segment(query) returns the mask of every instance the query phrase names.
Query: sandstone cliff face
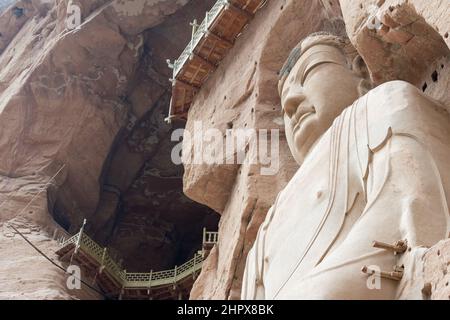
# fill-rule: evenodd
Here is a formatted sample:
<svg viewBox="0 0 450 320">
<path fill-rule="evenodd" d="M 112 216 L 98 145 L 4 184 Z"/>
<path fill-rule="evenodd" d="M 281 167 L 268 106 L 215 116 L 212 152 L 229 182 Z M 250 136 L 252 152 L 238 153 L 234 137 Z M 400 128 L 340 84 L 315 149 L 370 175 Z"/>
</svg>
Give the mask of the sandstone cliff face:
<svg viewBox="0 0 450 320">
<path fill-rule="evenodd" d="M 344 17 L 350 39 L 366 61 L 377 85 L 395 78 L 409 81 L 446 106 L 450 107 L 449 38 L 449 7 L 447 1 L 397 0 L 331 0 L 303 1 L 293 0 L 271 1 L 260 11 L 198 94 L 191 108 L 186 128 L 192 132 L 196 121 L 202 121 L 204 128 L 231 129 L 281 129 L 279 172 L 276 176 L 262 176 L 260 165 L 186 165 L 184 169 L 171 163 L 170 154 L 173 144 L 169 139 L 172 130 L 184 124 L 169 126 L 162 121 L 167 112 L 170 96 L 170 72 L 164 60 L 177 58 L 190 38 L 189 22 L 196 18 L 200 20 L 215 0 L 83 0 L 73 1 L 81 10 L 82 23 L 78 29 L 67 28 L 68 0 L 21 0 L 9 7 L 1 7 L 13 1 L 0 1 L 0 293 L 0 298 L 97 299 L 102 298 L 88 289 L 68 291 L 65 274 L 47 262 L 9 228 L 11 223 L 52 258 L 57 247 L 55 237 L 76 232 L 84 218 L 88 219 L 87 231 L 123 259 L 124 268 L 135 271 L 170 268 L 190 257 L 201 241 L 201 228 L 216 229 L 217 220 L 214 211 L 220 212 L 219 241 L 210 254 L 191 294 L 192 299 L 239 299 L 245 260 L 269 207 L 298 168 L 289 151 L 285 140 L 277 90 L 278 72 L 291 49 L 306 35 L 323 29 L 333 18 Z M 424 258 L 426 293 L 432 300 L 448 297 L 448 241 L 444 241 L 428 251 Z M 256 158 L 257 150 L 250 144 L 246 150 L 246 159 Z M 184 142 L 184 153 L 189 157 L 196 141 Z M 376 22 L 375 18 L 383 22 L 384 27 L 376 30 L 367 26 Z M 400 49 L 406 43 L 408 50 Z"/>
<path fill-rule="evenodd" d="M 423 293 L 426 298 L 434 300 L 446 300 L 450 299 L 450 258 L 450 240 L 443 240 L 426 252 L 424 259 L 424 286 Z"/>
<path fill-rule="evenodd" d="M 186 128 L 192 132 L 196 121 L 201 121 L 204 127 L 217 128 L 223 132 L 230 128 L 275 128 L 283 130 L 277 86 L 277 73 L 293 47 L 305 36 L 315 31 L 322 30 L 331 19 L 343 16 L 350 39 L 366 61 L 376 85 L 394 79 L 407 80 L 449 108 L 449 45 L 448 34 L 450 23 L 448 19 L 448 1 L 345 1 L 270 1 L 256 16 L 216 71 L 198 93 L 190 109 Z M 281 137 L 280 154 L 280 173 L 275 176 L 262 176 L 258 166 L 246 164 L 240 165 L 185 165 L 184 190 L 189 197 L 214 209 L 221 214 L 218 245 L 213 249 L 191 294 L 191 299 L 239 299 L 243 272 L 247 254 L 253 243 L 259 227 L 276 196 L 298 168 L 291 157 L 283 137 Z M 184 143 L 183 148 L 188 158 L 193 154 L 195 139 Z M 375 24 L 374 16 L 385 25 L 380 30 L 371 28 L 369 24 Z M 257 151 L 250 146 L 246 151 L 247 160 L 255 157 Z M 401 49 L 406 43 L 408 51 Z"/>
<path fill-rule="evenodd" d="M 404 1 L 398 0 L 376 1 L 348 1 L 342 0 L 341 5 L 348 33 L 353 43 L 369 66 L 373 80 L 378 84 L 395 79 L 407 81 L 415 85 L 434 98 L 441 101 L 446 105 L 450 105 L 450 99 L 448 88 L 450 83 L 448 70 L 450 41 L 448 34 L 450 22 L 449 13 L 450 8 L 447 1 Z M 368 27 L 370 24 L 375 25 L 378 20 L 383 25 L 379 30 Z"/>
<path fill-rule="evenodd" d="M 283 121 L 280 114 L 280 104 L 277 90 L 278 72 L 290 51 L 301 39 L 310 33 L 321 30 L 329 20 L 341 16 L 338 1 L 281 1 L 269 1 L 238 40 L 233 48 L 196 97 L 189 113 L 186 129 L 193 131 L 194 121 L 202 121 L 204 128 L 216 128 L 224 132 L 230 128 L 279 129 L 283 131 Z M 185 193 L 194 200 L 207 205 L 221 213 L 219 232 L 219 244 L 214 248 L 204 266 L 202 272 L 191 293 L 192 299 L 239 299 L 243 272 L 247 254 L 253 243 L 260 225 L 278 193 L 286 184 L 297 169 L 297 165 L 290 155 L 285 139 L 281 132 L 280 153 L 280 172 L 275 176 L 262 176 L 259 165 L 185 165 L 184 186 Z M 247 158 L 255 157 L 258 152 L 250 146 L 246 154 Z M 187 154 L 194 148 L 184 143 L 183 149 Z"/>
<path fill-rule="evenodd" d="M 189 21 L 200 18 L 213 2 L 176 0 L 157 1 L 147 0 L 88 0 L 72 1 L 81 11 L 81 25 L 74 29 L 67 27 L 66 21 L 72 14 L 67 1 L 21 0 L 6 9 L 0 14 L 0 223 L 2 227 L 0 238 L 0 297 L 8 298 L 99 298 L 86 290 L 67 292 L 64 273 L 50 265 L 8 227 L 8 223 L 16 223 L 40 247 L 51 257 L 57 245 L 52 236 L 65 234 L 60 225 L 72 234 L 78 230 L 84 217 L 88 220 L 87 231 L 99 241 L 116 252 L 129 270 L 144 271 L 170 267 L 191 256 L 200 247 L 202 226 L 214 229 L 217 222 L 214 212 L 185 198 L 181 189 L 182 168 L 170 163 L 170 132 L 174 129 L 163 122 L 170 95 L 169 71 L 164 59 L 174 59 L 188 42 L 190 35 Z"/>
</svg>

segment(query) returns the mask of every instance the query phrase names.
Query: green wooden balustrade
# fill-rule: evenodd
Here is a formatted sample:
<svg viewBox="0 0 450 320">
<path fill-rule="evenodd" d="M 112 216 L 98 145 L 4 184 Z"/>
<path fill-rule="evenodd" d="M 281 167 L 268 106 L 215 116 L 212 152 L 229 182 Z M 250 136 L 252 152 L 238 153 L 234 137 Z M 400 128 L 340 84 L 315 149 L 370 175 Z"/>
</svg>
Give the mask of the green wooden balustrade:
<svg viewBox="0 0 450 320">
<path fill-rule="evenodd" d="M 214 22 L 218 15 L 224 10 L 226 6 L 229 2 L 229 0 L 218 0 L 212 8 L 206 14 L 205 18 L 202 23 L 198 26 L 194 26 L 193 33 L 191 40 L 179 57 L 172 65 L 173 69 L 173 79 L 176 79 L 177 76 L 186 62 L 194 51 L 200 41 L 207 32 L 209 28 Z"/>
<path fill-rule="evenodd" d="M 173 269 L 154 272 L 142 273 L 131 273 L 124 270 L 117 264 L 109 254 L 107 249 L 102 247 L 98 244 L 84 232 L 84 227 L 78 233 L 61 243 L 62 247 L 72 244 L 76 245 L 76 250 L 81 250 L 86 254 L 93 259 L 111 275 L 124 289 L 131 288 L 146 288 L 157 287 L 175 284 L 186 277 L 191 276 L 202 268 L 202 264 L 204 259 L 202 254 L 195 254 L 193 258 L 180 266 L 177 266 Z M 204 239 L 206 238 L 210 244 L 213 241 L 217 242 L 217 232 L 207 232 L 204 229 Z"/>
</svg>

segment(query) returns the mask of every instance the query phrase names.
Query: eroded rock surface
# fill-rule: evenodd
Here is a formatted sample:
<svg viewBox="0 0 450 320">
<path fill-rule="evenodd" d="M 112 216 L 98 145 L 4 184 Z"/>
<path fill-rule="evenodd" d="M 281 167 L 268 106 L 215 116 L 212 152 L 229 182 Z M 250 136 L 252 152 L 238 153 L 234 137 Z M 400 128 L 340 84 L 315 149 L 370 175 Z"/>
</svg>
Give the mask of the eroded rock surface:
<svg viewBox="0 0 450 320">
<path fill-rule="evenodd" d="M 425 284 L 423 292 L 426 298 L 434 300 L 449 300 L 450 298 L 450 240 L 446 239 L 441 241 L 426 252 L 423 259 L 424 261 L 424 282 Z"/>
<path fill-rule="evenodd" d="M 447 1 L 408 1 L 398 0 L 376 1 L 354 1 L 340 0 L 342 10 L 349 36 L 356 47 L 370 68 L 372 77 L 376 84 L 392 80 L 405 80 L 415 85 L 431 96 L 449 105 L 450 99 L 447 89 L 449 85 L 449 54 L 450 40 L 448 35 L 450 22 L 449 14 L 450 8 Z"/>
<path fill-rule="evenodd" d="M 281 4 L 276 1 L 269 1 L 265 7 L 259 12 L 214 73 L 200 91 L 191 107 L 186 128 L 193 131 L 195 121 L 202 121 L 204 128 L 216 128 L 224 132 L 231 127 L 235 129 L 254 128 L 281 129 L 279 172 L 276 176 L 262 176 L 260 165 L 185 165 L 184 188 L 187 195 L 196 201 L 203 203 L 221 213 L 221 220 L 219 230 L 219 244 L 211 253 L 191 293 L 192 299 L 239 299 L 246 256 L 253 243 L 260 225 L 278 193 L 290 179 L 298 167 L 290 155 L 282 129 L 283 123 L 280 113 L 280 104 L 277 90 L 278 72 L 290 51 L 303 37 L 312 32 L 321 30 L 329 20 L 341 16 L 338 1 L 316 1 L 312 2 L 294 1 L 285 1 Z M 245 157 L 252 158 L 258 154 L 251 143 Z M 192 146 L 185 144 L 183 148 L 184 152 L 192 151 Z"/>
<path fill-rule="evenodd" d="M 325 28 L 331 19 L 343 16 L 350 39 L 368 65 L 370 73 L 376 86 L 391 80 L 406 80 L 449 109 L 448 30 L 449 25 L 446 13 L 449 9 L 446 1 L 340 1 L 308 2 L 298 1 L 270 2 L 260 11 L 217 70 L 199 92 L 192 105 L 188 116 L 187 129 L 193 131 L 195 121 L 203 121 L 203 126 L 217 128 L 223 132 L 230 128 L 281 128 L 279 97 L 277 91 L 277 72 L 293 47 L 308 34 Z M 221 213 L 218 245 L 213 249 L 191 294 L 192 299 L 239 299 L 245 261 L 248 251 L 252 246 L 259 227 L 276 196 L 291 178 L 297 167 L 290 155 L 283 137 L 280 149 L 280 174 L 274 177 L 260 176 L 259 166 L 245 165 L 200 165 L 186 164 L 184 178 L 184 190 L 189 197 L 212 208 Z M 374 15 L 383 23 L 375 30 L 368 25 Z M 191 157 L 195 142 L 184 143 L 184 151 Z M 248 158 L 255 157 L 256 152 L 250 145 L 246 154 Z"/>
<path fill-rule="evenodd" d="M 202 17 L 213 1 L 153 0 L 83 0 L 71 2 L 81 10 L 81 26 L 72 29 L 66 20 L 74 14 L 67 6 L 70 1 L 22 0 L 7 8 L 0 15 L 0 207 L 0 223 L 6 224 L 13 219 L 25 217 L 41 228 L 39 236 L 32 239 L 50 256 L 57 245 L 52 235 L 57 228 L 59 236 L 64 233 L 61 227 L 72 234 L 79 229 L 84 218 L 88 221 L 86 229 L 97 241 L 110 247 L 128 270 L 145 271 L 162 268 L 172 268 L 200 248 L 202 227 L 216 228 L 217 219 L 213 211 L 191 201 L 182 194 L 182 167 L 173 165 L 170 159 L 170 133 L 174 129 L 163 122 L 170 96 L 170 73 L 164 60 L 176 58 L 189 40 L 191 33 L 189 22 Z M 21 275 L 42 277 L 35 281 L 1 281 L 0 296 L 14 298 L 68 298 L 77 296 L 66 290 L 64 274 L 40 258 L 16 236 L 5 236 L 0 239 L 1 255 L 8 256 L 7 248 L 15 248 L 16 252 L 10 259 L 2 259 L 2 279 L 17 279 Z M 17 261 L 21 268 L 11 268 Z M 38 268 L 42 274 L 31 272 Z M 30 263 L 21 263 L 29 258 Z"/>
<path fill-rule="evenodd" d="M 173 267 L 191 257 L 201 241 L 201 228 L 215 229 L 217 221 L 214 211 L 221 213 L 219 243 L 211 252 L 191 293 L 193 299 L 236 299 L 240 297 L 246 258 L 269 208 L 298 168 L 287 147 L 277 90 L 278 72 L 291 49 L 308 34 L 322 30 L 335 18 L 344 18 L 350 39 L 363 57 L 376 84 L 398 79 L 410 82 L 431 97 L 449 107 L 449 7 L 447 1 L 397 0 L 363 0 L 271 1 L 260 11 L 198 94 L 190 110 L 186 129 L 193 131 L 195 121 L 202 121 L 204 128 L 216 128 L 224 132 L 229 128 L 281 129 L 279 172 L 276 176 L 261 176 L 261 165 L 186 165 L 185 169 L 173 165 L 170 160 L 170 133 L 182 123 L 171 127 L 164 123 L 170 97 L 170 72 L 164 60 L 177 58 L 189 40 L 191 33 L 188 23 L 195 18 L 200 20 L 215 1 L 191 0 L 84 0 L 72 1 L 81 9 L 82 25 L 72 30 L 67 27 L 68 1 L 38 0 L 20 0 L 0 13 L 0 298 L 97 299 L 101 297 L 85 289 L 75 292 L 67 290 L 64 273 L 44 260 L 9 227 L 11 223 L 53 259 L 57 244 L 54 238 L 78 230 L 84 217 L 88 220 L 86 231 L 114 252 L 128 270 L 143 271 Z M 431 299 L 447 299 L 447 240 L 429 249 L 424 258 L 426 283 L 425 292 Z M 246 159 L 256 158 L 257 150 L 250 144 L 246 151 Z M 188 157 L 194 143 L 184 143 L 184 151 Z"/>
</svg>

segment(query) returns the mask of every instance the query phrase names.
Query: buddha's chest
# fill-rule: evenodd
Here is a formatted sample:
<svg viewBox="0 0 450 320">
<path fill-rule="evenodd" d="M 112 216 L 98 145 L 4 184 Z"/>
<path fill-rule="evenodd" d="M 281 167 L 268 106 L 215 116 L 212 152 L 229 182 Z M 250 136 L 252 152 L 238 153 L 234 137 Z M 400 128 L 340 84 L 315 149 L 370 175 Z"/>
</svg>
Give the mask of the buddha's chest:
<svg viewBox="0 0 450 320">
<path fill-rule="evenodd" d="M 361 202 L 364 197 L 363 183 L 356 169 L 356 163 L 350 153 L 344 152 L 350 157 L 337 162 L 324 148 L 323 152 L 316 152 L 313 158 L 300 169 L 280 195 L 276 205 L 273 209 L 273 215 L 266 230 L 264 251 L 265 274 L 271 278 L 270 283 L 265 283 L 269 286 L 274 286 L 271 291 L 276 291 L 276 287 L 281 285 L 288 278 L 290 273 L 296 272 L 300 269 L 307 271 L 316 266 L 335 243 L 343 229 L 344 222 L 350 217 L 352 224 L 361 213 L 363 205 L 354 206 L 357 201 Z"/>
</svg>

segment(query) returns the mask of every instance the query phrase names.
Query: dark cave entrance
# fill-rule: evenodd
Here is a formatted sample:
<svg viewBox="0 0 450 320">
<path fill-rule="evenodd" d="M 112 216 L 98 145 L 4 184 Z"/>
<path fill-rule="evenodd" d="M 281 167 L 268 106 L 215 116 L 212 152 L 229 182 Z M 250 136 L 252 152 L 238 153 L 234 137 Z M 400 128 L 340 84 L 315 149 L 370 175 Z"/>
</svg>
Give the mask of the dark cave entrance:
<svg viewBox="0 0 450 320">
<path fill-rule="evenodd" d="M 128 80 L 127 94 L 119 97 L 128 110 L 127 121 L 117 136 L 103 167 L 103 171 L 100 180 L 100 198 L 95 212 L 87 216 L 86 233 L 101 245 L 107 247 L 110 254 L 129 272 L 147 272 L 171 269 L 193 258 L 202 245 L 203 227 L 210 231 L 216 231 L 218 227 L 219 215 L 209 208 L 191 200 L 183 194 L 183 166 L 174 164 L 171 159 L 171 150 L 178 143 L 170 141 L 173 130 L 183 127 L 184 123 L 167 124 L 164 120 L 168 112 L 171 94 L 171 71 L 167 66 L 166 59 L 173 60 L 177 58 L 191 38 L 191 30 L 188 23 L 195 19 L 201 19 L 215 0 L 193 0 L 179 11 L 159 25 L 142 33 L 143 47 L 140 60 L 133 77 Z M 70 211 L 58 200 L 54 212 L 54 219 L 73 234 L 80 228 L 81 217 L 76 217 L 63 213 Z"/>
<path fill-rule="evenodd" d="M 94 229 L 96 238 L 115 251 L 124 268 L 133 272 L 145 272 L 171 269 L 191 259 L 202 246 L 202 232 L 204 227 L 211 231 L 216 231 L 218 227 L 219 215 L 209 208 L 187 198 L 183 193 L 183 166 L 174 164 L 171 159 L 172 148 L 178 143 L 170 141 L 173 130 L 184 127 L 184 122 L 176 122 L 170 125 L 165 122 L 171 98 L 171 71 L 167 66 L 166 60 L 177 58 L 191 38 L 191 30 L 189 23 L 194 19 L 201 19 L 215 0 L 196 0 L 191 2 L 161 24 L 143 33 L 144 43 L 142 57 L 134 78 L 130 80 L 128 95 L 122 99 L 129 107 L 129 125 L 123 129 L 111 151 L 110 158 L 104 168 L 102 193 L 99 206 L 95 215 L 98 220 Z"/>
<path fill-rule="evenodd" d="M 93 218 L 92 230 L 96 239 L 104 244 L 114 253 L 125 269 L 134 272 L 147 272 L 171 269 L 193 258 L 195 253 L 201 249 L 203 230 L 217 231 L 219 215 L 211 209 L 187 198 L 183 192 L 183 166 L 174 164 L 171 158 L 172 149 L 177 143 L 170 140 L 173 130 L 182 127 L 185 123 L 176 123 L 169 125 L 164 121 L 169 103 L 169 94 L 165 91 L 148 112 L 135 122 L 133 129 L 123 132 L 112 152 L 103 176 L 103 189 L 99 207 Z"/>
</svg>

